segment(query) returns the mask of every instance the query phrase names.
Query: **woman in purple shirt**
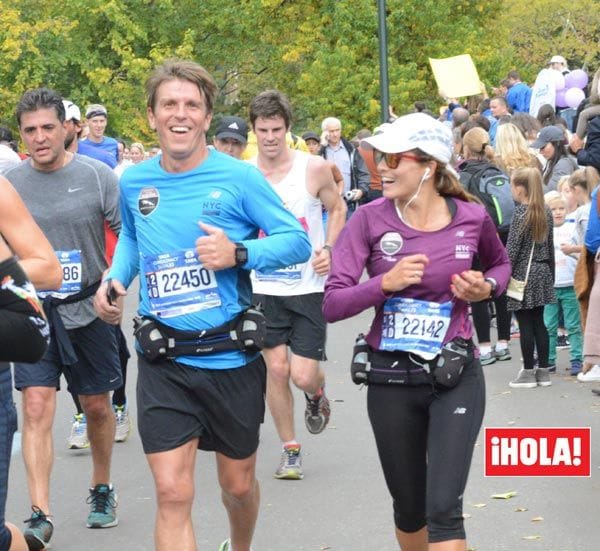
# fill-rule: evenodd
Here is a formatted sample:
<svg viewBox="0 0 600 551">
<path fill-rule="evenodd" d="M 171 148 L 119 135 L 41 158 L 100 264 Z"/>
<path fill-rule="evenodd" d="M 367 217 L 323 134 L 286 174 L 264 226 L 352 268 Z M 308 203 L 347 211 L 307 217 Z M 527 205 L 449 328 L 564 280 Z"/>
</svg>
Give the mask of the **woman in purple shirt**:
<svg viewBox="0 0 600 551">
<path fill-rule="evenodd" d="M 475 441 L 483 418 L 485 397 L 483 373 L 472 342 L 473 328 L 468 315 L 468 303 L 501 295 L 510 276 L 510 263 L 492 220 L 482 206 L 471 202 L 451 167 L 453 141 L 447 126 L 422 113 L 402 116 L 382 133 L 362 141 L 361 145 L 373 149 L 382 180 L 384 197 L 359 208 L 341 233 L 333 250 L 333 267 L 326 285 L 323 312 L 329 322 L 346 319 L 374 306 L 376 314 L 366 339 L 369 346 L 368 412 L 386 482 L 393 499 L 397 541 L 403 550 L 425 550 L 433 543 L 437 551 L 467 549 L 462 516 L 462 499 Z M 475 255 L 485 268 L 484 273 L 470 269 Z M 365 267 L 370 279 L 360 281 Z"/>
</svg>

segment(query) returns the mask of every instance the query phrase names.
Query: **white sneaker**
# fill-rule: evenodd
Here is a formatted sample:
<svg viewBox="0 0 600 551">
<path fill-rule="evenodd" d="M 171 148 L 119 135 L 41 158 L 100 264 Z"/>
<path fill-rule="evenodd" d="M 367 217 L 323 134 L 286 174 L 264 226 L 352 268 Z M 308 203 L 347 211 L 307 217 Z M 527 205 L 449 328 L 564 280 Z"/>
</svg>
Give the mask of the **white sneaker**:
<svg viewBox="0 0 600 551">
<path fill-rule="evenodd" d="M 71 430 L 68 440 L 68 445 L 69 449 L 85 449 L 91 447 L 87 435 L 87 426 L 85 414 L 81 414 L 75 414 L 72 421 Z"/>
<path fill-rule="evenodd" d="M 577 374 L 577 380 L 581 382 L 600 382 L 600 365 L 593 365 L 591 369 L 585 373 L 581 372 Z"/>
<path fill-rule="evenodd" d="M 115 435 L 114 442 L 123 442 L 127 440 L 130 434 L 131 427 L 131 423 L 127 406 L 125 405 L 123 406 L 113 406 L 115 414 L 116 424 Z"/>
</svg>

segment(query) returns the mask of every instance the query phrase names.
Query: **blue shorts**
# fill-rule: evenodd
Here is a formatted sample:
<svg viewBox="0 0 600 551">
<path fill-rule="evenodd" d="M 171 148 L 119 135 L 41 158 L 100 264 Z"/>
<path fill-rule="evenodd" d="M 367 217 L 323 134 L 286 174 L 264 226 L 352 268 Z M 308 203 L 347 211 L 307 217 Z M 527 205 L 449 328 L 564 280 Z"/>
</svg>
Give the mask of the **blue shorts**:
<svg viewBox="0 0 600 551">
<path fill-rule="evenodd" d="M 0 365 L 0 550 L 8 549 L 11 539 L 11 534 L 5 526 L 5 510 L 12 446 L 13 436 L 17 428 L 17 415 L 12 396 L 12 390 L 11 371 L 7 364 Z"/>
<path fill-rule="evenodd" d="M 53 333 L 47 352 L 41 360 L 35 364 L 14 363 L 15 377 L 15 387 L 19 390 L 34 386 L 60 388 L 60 375 L 64 373 L 70 392 L 80 395 L 97 395 L 119 388 L 122 384 L 122 377 L 117 336 L 118 326 L 110 325 L 98 318 L 86 326 L 67 331 L 78 360 L 76 364 L 70 366 L 62 365 Z"/>
</svg>

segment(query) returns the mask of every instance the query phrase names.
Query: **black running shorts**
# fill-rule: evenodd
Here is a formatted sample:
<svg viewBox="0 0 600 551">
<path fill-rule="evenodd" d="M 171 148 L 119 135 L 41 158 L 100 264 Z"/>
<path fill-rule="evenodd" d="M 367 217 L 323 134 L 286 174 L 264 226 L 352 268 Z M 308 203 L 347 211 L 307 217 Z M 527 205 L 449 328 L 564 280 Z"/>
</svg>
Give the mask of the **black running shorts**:
<svg viewBox="0 0 600 551">
<path fill-rule="evenodd" d="M 195 438 L 199 438 L 198 449 L 217 452 L 234 459 L 245 459 L 255 453 L 259 442 L 259 432 L 265 412 L 266 370 L 262 355 L 242 367 L 230 369 L 210 369 L 196 368 L 168 360 L 151 363 L 138 353 L 137 405 L 138 409 L 138 428 L 145 454 L 172 450 Z"/>
<path fill-rule="evenodd" d="M 312 293 L 302 295 L 288 296 L 254 295 L 254 303 L 262 305 L 267 322 L 267 336 L 265 340 L 265 348 L 273 348 L 282 344 L 288 345 L 293 353 L 299 356 L 320 361 L 326 360 L 325 348 L 326 342 L 326 324 L 322 312 L 322 305 L 324 293 Z"/>
</svg>

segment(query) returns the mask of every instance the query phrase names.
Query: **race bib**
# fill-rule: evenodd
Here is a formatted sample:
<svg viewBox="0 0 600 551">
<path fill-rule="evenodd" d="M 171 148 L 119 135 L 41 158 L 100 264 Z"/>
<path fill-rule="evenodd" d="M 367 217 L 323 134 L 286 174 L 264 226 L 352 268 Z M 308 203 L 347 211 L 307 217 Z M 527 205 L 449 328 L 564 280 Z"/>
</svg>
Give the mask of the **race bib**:
<svg viewBox="0 0 600 551">
<path fill-rule="evenodd" d="M 300 280 L 302 272 L 302 264 L 294 264 L 281 269 L 270 271 L 256 271 L 256 276 L 259 281 L 277 281 L 285 283 L 288 283 Z"/>
<path fill-rule="evenodd" d="M 82 275 L 82 271 L 81 250 L 72 250 L 70 251 L 55 251 L 62 268 L 62 285 L 60 289 L 56 291 L 38 291 L 38 297 L 43 298 L 48 296 L 52 296 L 56 298 L 62 299 L 81 291 Z"/>
<path fill-rule="evenodd" d="M 385 301 L 383 313 L 382 336 L 379 349 L 389 351 L 402 351 L 414 353 L 428 360 L 439 354 L 450 323 L 450 318 L 452 303 L 449 301 L 442 304 L 414 299 L 396 297 Z"/>
<path fill-rule="evenodd" d="M 216 277 L 214 272 L 203 267 L 192 248 L 185 250 L 148 256 L 143 258 L 144 271 L 151 311 L 154 315 L 164 318 L 172 317 L 217 307 L 221 306 L 221 300 L 217 287 Z"/>
<path fill-rule="evenodd" d="M 302 268 L 303 264 L 294 264 L 283 268 L 275 270 L 264 271 L 256 270 L 255 275 L 258 281 L 269 282 L 277 281 L 283 283 L 292 283 L 301 280 L 302 276 Z M 300 218 L 297 218 L 304 230 L 308 233 L 309 229 L 305 216 Z M 264 238 L 266 235 L 263 230 L 259 230 L 259 238 Z"/>
</svg>

